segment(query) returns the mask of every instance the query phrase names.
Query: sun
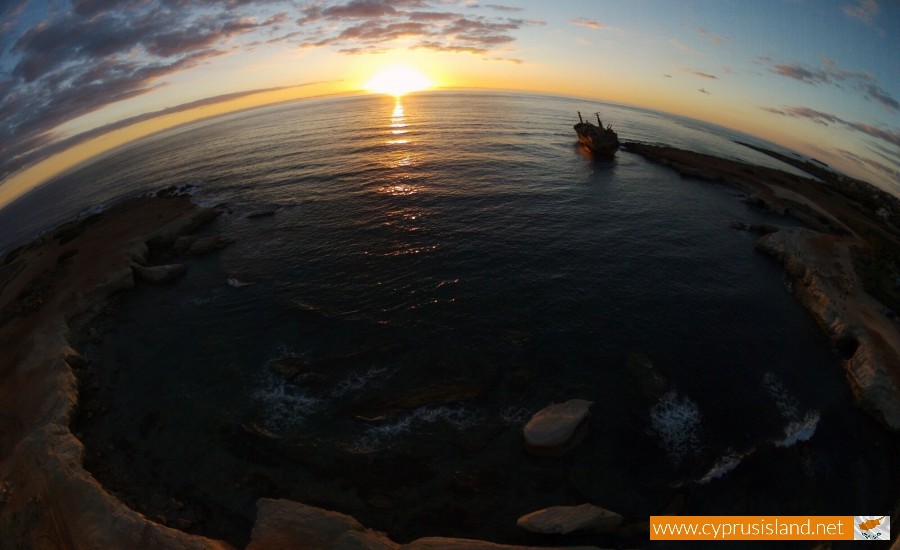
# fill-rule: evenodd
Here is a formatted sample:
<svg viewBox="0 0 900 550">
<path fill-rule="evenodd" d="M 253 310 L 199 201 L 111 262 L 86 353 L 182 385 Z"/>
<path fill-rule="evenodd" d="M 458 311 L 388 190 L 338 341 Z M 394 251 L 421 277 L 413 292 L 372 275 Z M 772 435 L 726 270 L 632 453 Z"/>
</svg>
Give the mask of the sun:
<svg viewBox="0 0 900 550">
<path fill-rule="evenodd" d="M 382 70 L 365 83 L 364 88 L 372 92 L 388 94 L 398 97 L 408 93 L 427 89 L 433 86 L 433 82 L 420 71 L 404 65 L 393 65 Z"/>
</svg>

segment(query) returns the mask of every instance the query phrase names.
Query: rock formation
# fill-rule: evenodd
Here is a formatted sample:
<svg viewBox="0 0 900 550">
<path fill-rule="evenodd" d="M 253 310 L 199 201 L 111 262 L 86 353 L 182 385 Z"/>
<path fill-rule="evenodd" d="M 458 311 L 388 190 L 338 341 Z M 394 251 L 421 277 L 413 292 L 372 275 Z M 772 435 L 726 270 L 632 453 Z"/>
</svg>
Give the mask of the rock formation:
<svg viewBox="0 0 900 550">
<path fill-rule="evenodd" d="M 852 261 L 852 239 L 817 232 L 809 229 L 784 228 L 779 231 L 762 236 L 756 243 L 756 248 L 782 263 L 793 281 L 795 295 L 807 309 L 845 357 L 844 366 L 851 387 L 860 404 L 867 409 L 894 431 L 900 431 L 900 351 L 898 347 L 897 326 L 882 313 L 883 306 L 865 292 Z"/>
<path fill-rule="evenodd" d="M 65 225 L 33 243 L 9 254 L 0 266 L 0 550 L 19 550 L 25 548 L 58 549 L 234 550 L 228 543 L 178 531 L 155 522 L 134 511 L 107 490 L 83 467 L 84 447 L 68 427 L 77 407 L 97 409 L 97 402 L 79 403 L 78 386 L 73 369 L 85 368 L 85 359 L 69 345 L 70 325 L 86 326 L 112 294 L 134 287 L 134 278 L 179 273 L 179 267 L 165 266 L 165 270 L 145 267 L 151 251 L 168 253 L 180 242 L 180 255 L 191 251 L 199 240 L 192 237 L 178 239 L 216 216 L 216 210 L 195 207 L 188 197 L 166 194 L 127 200 L 90 219 Z M 512 550 L 518 547 L 473 540 L 429 537 L 402 546 L 381 533 L 365 528 L 352 517 L 285 500 L 261 499 L 249 549 L 327 550 L 346 548 L 379 550 L 414 549 Z M 212 236 L 199 248 L 218 247 L 229 240 Z"/>
<path fill-rule="evenodd" d="M 587 503 L 577 506 L 556 506 L 536 511 L 520 517 L 517 522 L 518 526 L 530 532 L 548 534 L 568 534 L 574 532 L 609 532 L 614 530 L 622 524 L 623 518 L 620 514 L 591 504 Z"/>
<path fill-rule="evenodd" d="M 263 499 L 257 502 L 258 517 L 253 529 L 252 538 L 247 550 L 398 550 L 539 550 L 537 547 L 526 547 L 497 544 L 479 540 L 439 537 L 427 537 L 402 545 L 391 540 L 383 533 L 366 528 L 350 516 L 286 500 Z M 594 547 L 566 547 L 572 550 L 598 550 Z M 555 550 L 541 546 L 540 550 Z"/>
<path fill-rule="evenodd" d="M 164 284 L 173 281 L 185 273 L 187 268 L 182 264 L 172 264 L 168 265 L 163 265 L 146 267 L 146 266 L 135 265 L 131 266 L 135 276 L 144 281 L 155 284 Z"/>
<path fill-rule="evenodd" d="M 592 402 L 581 399 L 573 399 L 568 401 L 548 406 L 534 414 L 524 428 L 524 435 L 526 443 L 531 451 L 552 450 L 556 449 L 565 450 L 572 443 L 578 443 L 572 439 L 577 430 L 587 417 Z"/>
</svg>

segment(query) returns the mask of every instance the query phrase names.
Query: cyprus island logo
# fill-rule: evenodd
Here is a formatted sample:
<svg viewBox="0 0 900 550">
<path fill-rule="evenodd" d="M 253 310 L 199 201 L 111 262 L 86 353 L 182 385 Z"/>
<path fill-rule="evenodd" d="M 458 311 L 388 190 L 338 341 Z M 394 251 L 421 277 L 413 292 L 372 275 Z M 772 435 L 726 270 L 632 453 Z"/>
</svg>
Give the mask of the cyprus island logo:
<svg viewBox="0 0 900 550">
<path fill-rule="evenodd" d="M 890 541 L 890 522 L 891 520 L 889 516 L 854 516 L 854 540 L 873 540 Z"/>
</svg>

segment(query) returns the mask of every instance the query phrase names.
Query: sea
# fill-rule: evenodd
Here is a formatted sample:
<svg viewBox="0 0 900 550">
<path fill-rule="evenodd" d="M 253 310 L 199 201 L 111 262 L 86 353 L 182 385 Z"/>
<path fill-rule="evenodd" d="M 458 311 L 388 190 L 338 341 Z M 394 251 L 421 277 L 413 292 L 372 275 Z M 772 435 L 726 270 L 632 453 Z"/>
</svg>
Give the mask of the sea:
<svg viewBox="0 0 900 550">
<path fill-rule="evenodd" d="M 621 149 L 612 161 L 597 161 L 578 145 L 572 124 L 596 112 L 626 141 L 668 145 L 803 174 L 736 141 L 791 154 L 782 147 L 714 125 L 658 112 L 582 99 L 502 93 L 444 91 L 412 94 L 398 99 L 373 95 L 309 100 L 250 110 L 173 129 L 118 149 L 33 191 L 0 212 L 0 250 L 26 242 L 57 224 L 102 210 L 117 199 L 175 186 L 224 212 L 201 233 L 227 236 L 235 242 L 209 257 L 187 260 L 187 274 L 169 287 L 142 285 L 120 296 L 84 351 L 94 367 L 93 387 L 103 413 L 79 418 L 72 430 L 86 443 L 85 466 L 130 506 L 152 517 L 186 518 L 175 526 L 242 545 L 249 539 L 258 497 L 288 498 L 351 515 L 401 542 L 436 535 L 526 544 L 647 545 L 641 522 L 660 513 L 731 515 L 890 515 L 898 491 L 898 441 L 855 405 L 838 354 L 794 297 L 781 266 L 753 249 L 754 234 L 732 229 L 731 222 L 797 225 L 794 220 L 758 211 L 734 187 L 690 179 Z M 573 397 L 594 402 L 582 442 L 562 456 L 535 456 L 524 447 L 522 429 L 533 413 Z M 528 534 L 516 526 L 517 517 L 544 507 L 588 502 L 622 513 L 631 529 L 618 534 L 559 537 Z M 630 366 L 649 361 L 667 384 L 654 394 Z"/>
</svg>

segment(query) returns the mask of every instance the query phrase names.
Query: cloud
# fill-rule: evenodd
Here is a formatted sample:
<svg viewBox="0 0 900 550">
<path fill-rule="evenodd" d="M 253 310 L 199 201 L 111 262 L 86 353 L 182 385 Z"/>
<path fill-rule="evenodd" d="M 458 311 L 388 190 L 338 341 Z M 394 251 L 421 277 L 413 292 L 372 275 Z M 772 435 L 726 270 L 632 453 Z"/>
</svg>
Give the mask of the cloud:
<svg viewBox="0 0 900 550">
<path fill-rule="evenodd" d="M 812 84 L 827 83 L 831 82 L 826 71 L 811 70 L 796 64 L 779 64 L 772 67 L 772 72 L 779 75 L 791 78 Z"/>
<path fill-rule="evenodd" d="M 571 23 L 578 26 L 582 26 L 588 28 L 596 30 L 603 29 L 606 25 L 596 20 L 590 19 L 580 18 L 575 19 L 569 21 Z"/>
<path fill-rule="evenodd" d="M 522 62 L 511 53 L 519 29 L 544 23 L 510 17 L 522 9 L 493 3 L 480 9 L 476 4 L 446 0 L 313 0 L 304 4 L 291 0 L 77 0 L 51 1 L 48 10 L 43 4 L 21 0 L 0 1 L 0 51 L 4 51 L 0 72 L 0 179 L 36 159 L 39 152 L 69 139 L 56 130 L 60 125 L 113 104 L 158 90 L 172 75 L 210 62 L 216 58 L 263 44 L 283 43 L 296 47 L 319 47 L 350 55 L 381 53 L 398 43 L 407 48 L 476 55 L 483 58 L 518 64 Z"/>
<path fill-rule="evenodd" d="M 672 75 L 670 74 L 663 74 L 663 77 L 668 78 L 672 78 Z"/>
<path fill-rule="evenodd" d="M 864 88 L 867 93 L 867 97 L 881 104 L 887 111 L 894 112 L 900 110 L 900 103 L 885 91 L 873 84 L 868 84 Z"/>
<path fill-rule="evenodd" d="M 682 72 L 689 73 L 687 74 L 692 74 L 699 77 L 709 79 L 718 79 L 718 77 L 712 74 L 693 69 L 687 68 L 682 68 Z"/>
<path fill-rule="evenodd" d="M 861 167 L 866 168 L 866 167 L 871 168 L 887 176 L 895 182 L 900 180 L 900 172 L 895 168 L 890 167 L 875 160 L 861 156 L 845 149 L 839 148 L 835 148 L 839 153 L 847 159 Z M 896 191 L 897 184 L 893 183 Z"/>
<path fill-rule="evenodd" d="M 495 16 L 464 15 L 451 11 L 435 11 L 421 0 L 353 0 L 348 3 L 327 5 L 320 3 L 310 4 L 302 10 L 303 16 L 296 21 L 310 30 L 307 40 L 300 45 L 316 47 L 332 47 L 343 53 L 355 54 L 385 51 L 390 42 L 403 39 L 410 48 L 454 53 L 485 54 L 501 47 L 506 48 L 516 40 L 514 33 L 524 27 L 543 22 Z M 504 12 L 519 11 L 503 6 L 490 4 L 489 9 Z M 472 9 L 478 5 L 467 5 Z"/>
<path fill-rule="evenodd" d="M 711 32 L 703 27 L 699 27 L 697 31 L 698 35 L 707 40 L 718 45 L 720 45 L 732 39 L 730 38 L 732 37 L 719 35 Z"/>
<path fill-rule="evenodd" d="M 770 72 L 808 84 L 815 85 L 831 85 L 844 89 L 844 84 L 863 93 L 864 97 L 879 104 L 887 111 L 892 113 L 900 110 L 900 102 L 879 86 L 877 80 L 872 74 L 862 71 L 852 71 L 838 68 L 837 62 L 833 59 L 826 57 L 822 57 L 822 67 L 818 68 L 809 67 L 796 62 L 788 63 L 777 63 L 766 57 L 758 57 L 757 60 L 764 64 L 770 65 Z"/>
<path fill-rule="evenodd" d="M 858 0 L 857 5 L 843 5 L 842 10 L 846 15 L 850 17 L 871 25 L 880 11 L 880 8 L 876 0 Z"/>
<path fill-rule="evenodd" d="M 698 92 L 705 94 L 710 95 L 710 92 L 709 92 L 703 88 L 700 88 L 699 90 L 698 88 Z"/>
<path fill-rule="evenodd" d="M 520 12 L 524 11 L 524 8 L 518 7 L 509 6 L 493 4 L 489 4 L 484 7 L 486 7 L 495 10 L 505 12 Z"/>
<path fill-rule="evenodd" d="M 671 45 L 685 52 L 698 55 L 703 55 L 698 51 L 675 39 L 671 39 L 667 42 Z"/>
<path fill-rule="evenodd" d="M 848 121 L 836 115 L 823 112 L 802 106 L 788 106 L 781 109 L 769 107 L 761 107 L 764 111 L 783 116 L 797 118 L 804 118 L 825 126 L 836 124 L 885 142 L 900 149 L 900 131 L 881 128 L 865 123 Z"/>
</svg>

